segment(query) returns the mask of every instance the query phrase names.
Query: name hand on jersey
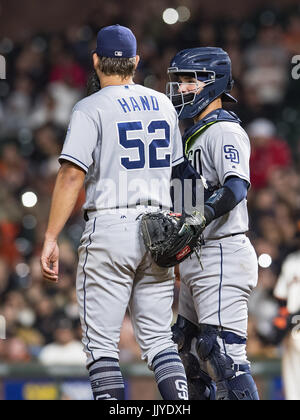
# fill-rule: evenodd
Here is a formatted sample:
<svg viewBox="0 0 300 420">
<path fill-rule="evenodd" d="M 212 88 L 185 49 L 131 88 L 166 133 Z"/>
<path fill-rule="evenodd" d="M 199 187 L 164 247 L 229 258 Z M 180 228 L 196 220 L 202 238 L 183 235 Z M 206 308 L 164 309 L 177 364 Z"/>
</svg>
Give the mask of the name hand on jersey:
<svg viewBox="0 0 300 420">
<path fill-rule="evenodd" d="M 138 96 L 140 97 L 134 96 L 136 97 L 122 98 L 121 98 L 117 100 L 123 111 L 126 113 L 140 111 L 138 112 L 145 111 L 158 111 L 160 110 L 158 101 L 156 97 L 154 96 L 146 97 L 148 96 Z"/>
</svg>

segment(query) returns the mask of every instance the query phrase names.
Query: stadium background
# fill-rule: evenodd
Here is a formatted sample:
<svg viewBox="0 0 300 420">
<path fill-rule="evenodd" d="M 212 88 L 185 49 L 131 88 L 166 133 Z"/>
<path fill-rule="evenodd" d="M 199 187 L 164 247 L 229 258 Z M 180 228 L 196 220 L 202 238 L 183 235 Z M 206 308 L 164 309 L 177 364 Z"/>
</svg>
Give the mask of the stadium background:
<svg viewBox="0 0 300 420">
<path fill-rule="evenodd" d="M 231 56 L 235 82 L 234 94 L 240 103 L 232 109 L 238 112 L 250 136 L 253 150 L 251 161 L 252 187 L 249 196 L 249 208 L 251 224 L 250 236 L 259 258 L 259 284 L 250 302 L 249 343 L 248 350 L 260 390 L 265 399 L 284 399 L 280 371 L 281 347 L 266 346 L 259 337 L 264 319 L 272 316 L 274 309 L 272 294 L 284 258 L 291 252 L 299 248 L 300 214 L 299 142 L 300 138 L 300 81 L 292 78 L 292 57 L 300 53 L 300 10 L 298 1 L 232 1 L 153 0 L 143 3 L 133 0 L 107 1 L 85 0 L 45 1 L 37 0 L 0 0 L 0 52 L 7 61 L 7 79 L 0 82 L 0 320 L 6 319 L 6 340 L 0 340 L 0 399 L 70 399 L 90 397 L 80 342 L 80 331 L 74 286 L 77 246 L 83 226 L 81 208 L 84 198 L 83 192 L 61 237 L 60 283 L 57 287 L 44 283 L 40 275 L 39 259 L 50 203 L 50 198 L 58 168 L 57 158 L 62 146 L 72 106 L 85 95 L 86 78 L 91 70 L 90 52 L 95 44 L 95 36 L 100 27 L 116 23 L 128 25 L 137 36 L 141 61 L 135 81 L 165 92 L 166 72 L 170 58 L 181 48 L 212 45 L 223 47 Z M 125 318 L 120 345 L 120 357 L 127 380 L 128 397 L 135 399 L 151 399 L 157 396 L 153 378 L 139 358 L 139 350 L 134 339 L 130 320 Z M 177 23 L 170 24 L 175 12 L 163 13 L 167 8 L 175 8 Z M 178 282 L 175 290 L 174 315 L 176 315 Z"/>
</svg>

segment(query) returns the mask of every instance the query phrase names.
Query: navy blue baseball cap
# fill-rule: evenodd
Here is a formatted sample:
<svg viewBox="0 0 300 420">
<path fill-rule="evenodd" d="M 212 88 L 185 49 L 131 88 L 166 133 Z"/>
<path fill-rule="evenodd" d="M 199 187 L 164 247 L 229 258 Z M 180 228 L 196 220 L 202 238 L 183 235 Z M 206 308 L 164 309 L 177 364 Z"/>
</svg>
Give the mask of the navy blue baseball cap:
<svg viewBox="0 0 300 420">
<path fill-rule="evenodd" d="M 129 28 L 118 25 L 107 26 L 100 30 L 97 36 L 97 47 L 95 51 L 100 57 L 123 58 L 131 58 L 136 56 L 137 46 L 137 42 L 135 36 Z"/>
</svg>

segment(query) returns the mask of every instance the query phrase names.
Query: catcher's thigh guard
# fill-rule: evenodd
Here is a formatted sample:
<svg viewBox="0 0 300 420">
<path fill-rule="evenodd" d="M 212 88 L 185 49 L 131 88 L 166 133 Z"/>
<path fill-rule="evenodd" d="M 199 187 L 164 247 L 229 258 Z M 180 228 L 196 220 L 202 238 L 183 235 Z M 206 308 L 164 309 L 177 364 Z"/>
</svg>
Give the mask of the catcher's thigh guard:
<svg viewBox="0 0 300 420">
<path fill-rule="evenodd" d="M 198 326 L 197 326 L 189 321 L 185 318 L 180 315 L 178 315 L 176 323 L 172 326 L 173 340 L 178 346 L 179 351 L 180 350 L 184 350 L 188 349 L 188 351 L 191 347 L 191 340 L 195 337 L 197 337 L 199 331 Z"/>
<path fill-rule="evenodd" d="M 235 373 L 233 369 L 234 362 L 230 357 L 225 354 L 222 354 L 220 347 L 217 341 L 218 334 L 218 330 L 213 326 L 201 324 L 200 327 L 200 332 L 198 336 L 196 347 L 197 351 L 199 357 L 202 362 L 201 364 L 204 368 L 205 372 L 217 383 L 225 379 L 228 379 L 233 377 Z"/>
</svg>

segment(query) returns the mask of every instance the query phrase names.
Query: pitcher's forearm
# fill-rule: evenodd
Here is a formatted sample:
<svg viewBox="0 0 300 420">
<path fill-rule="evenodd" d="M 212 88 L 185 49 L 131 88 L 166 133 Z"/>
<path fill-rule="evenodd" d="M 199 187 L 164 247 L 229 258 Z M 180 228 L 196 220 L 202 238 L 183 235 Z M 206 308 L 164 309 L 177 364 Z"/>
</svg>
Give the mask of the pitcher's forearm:
<svg viewBox="0 0 300 420">
<path fill-rule="evenodd" d="M 52 198 L 51 208 L 49 218 L 48 227 L 45 235 L 46 239 L 55 241 L 64 227 L 74 208 L 78 198 L 79 193 L 83 186 L 85 174 L 82 170 L 76 168 L 72 165 L 64 164 L 58 174 Z"/>
</svg>

